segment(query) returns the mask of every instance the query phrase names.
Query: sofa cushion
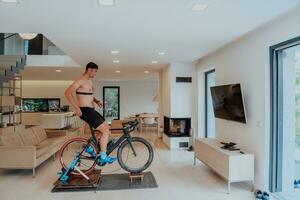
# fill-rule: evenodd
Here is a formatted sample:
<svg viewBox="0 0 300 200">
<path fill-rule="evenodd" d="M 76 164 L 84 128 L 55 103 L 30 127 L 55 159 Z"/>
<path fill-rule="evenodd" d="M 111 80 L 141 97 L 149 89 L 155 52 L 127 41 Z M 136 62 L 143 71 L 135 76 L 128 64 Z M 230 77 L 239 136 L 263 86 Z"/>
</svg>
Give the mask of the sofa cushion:
<svg viewBox="0 0 300 200">
<path fill-rule="evenodd" d="M 43 141 L 47 138 L 47 136 L 46 132 L 42 126 L 34 126 L 30 128 L 32 131 L 38 142 L 39 143 Z"/>
<path fill-rule="evenodd" d="M 37 158 L 54 149 L 55 149 L 59 150 L 63 143 L 64 143 L 65 139 L 65 137 L 63 136 L 59 137 L 51 138 L 48 138 L 36 146 L 37 150 Z"/>
<path fill-rule="evenodd" d="M 6 134 L 7 133 L 13 133 L 14 132 L 14 128 L 12 126 L 8 126 L 10 127 L 0 128 L 0 146 L 4 145 L 3 144 L 2 140 L 2 136 Z"/>
<path fill-rule="evenodd" d="M 33 132 L 30 128 L 26 128 L 28 129 L 18 130 L 17 132 L 20 136 L 22 140 L 24 145 L 27 146 L 35 146 L 39 143 L 37 138 L 35 136 Z"/>
<path fill-rule="evenodd" d="M 25 125 L 23 124 L 19 124 L 14 126 L 15 131 L 20 131 L 24 129 L 25 129 Z"/>
<path fill-rule="evenodd" d="M 19 134 L 15 132 L 10 132 L 12 133 L 3 133 L 1 136 L 1 142 L 3 146 L 24 146 L 24 144 Z"/>
</svg>

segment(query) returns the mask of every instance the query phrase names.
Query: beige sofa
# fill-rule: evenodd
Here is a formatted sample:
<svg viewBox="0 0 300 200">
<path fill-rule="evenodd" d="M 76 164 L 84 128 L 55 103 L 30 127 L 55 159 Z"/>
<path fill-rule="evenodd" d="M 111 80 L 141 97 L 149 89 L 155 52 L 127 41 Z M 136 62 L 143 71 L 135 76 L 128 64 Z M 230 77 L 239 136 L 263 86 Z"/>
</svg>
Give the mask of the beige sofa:
<svg viewBox="0 0 300 200">
<path fill-rule="evenodd" d="M 35 173 L 35 168 L 52 156 L 58 151 L 66 139 L 65 133 L 58 132 L 52 132 L 48 133 L 40 126 L 34 126 L 27 128 L 23 125 L 19 125 L 17 126 L 4 128 L 0 128 L 0 168 L 5 169 L 32 169 L 33 175 L 34 177 Z"/>
</svg>

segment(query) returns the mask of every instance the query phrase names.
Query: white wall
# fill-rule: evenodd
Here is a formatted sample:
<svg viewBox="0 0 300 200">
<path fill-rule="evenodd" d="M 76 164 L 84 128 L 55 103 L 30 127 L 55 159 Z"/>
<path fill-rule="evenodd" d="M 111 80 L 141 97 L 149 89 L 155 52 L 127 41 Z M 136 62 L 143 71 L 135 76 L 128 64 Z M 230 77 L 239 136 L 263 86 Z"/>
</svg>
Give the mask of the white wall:
<svg viewBox="0 0 300 200">
<path fill-rule="evenodd" d="M 27 80 L 23 80 L 22 84 L 23 86 L 23 90 L 22 92 L 23 98 L 61 98 L 61 105 L 68 105 L 67 101 L 64 95 L 64 93 L 67 88 L 73 81 L 47 81 L 41 80 L 43 81 Z"/>
<path fill-rule="evenodd" d="M 4 40 L 4 54 L 7 55 L 22 55 L 23 53 L 23 40 L 18 36 L 20 35 L 15 35 L 9 38 Z M 6 36 L 5 37 L 12 35 L 12 33 L 8 33 L 4 35 Z"/>
<path fill-rule="evenodd" d="M 120 117 L 123 118 L 129 115 L 141 113 L 141 112 L 156 113 L 158 112 L 158 102 L 154 102 L 153 99 L 158 93 L 158 81 L 121 81 L 99 81 L 95 80 L 94 82 L 96 90 L 95 93 L 95 98 L 102 99 L 103 86 L 120 86 Z M 66 89 L 73 81 L 36 81 L 25 80 L 23 83 L 23 98 L 61 98 L 61 105 L 66 105 L 67 101 L 64 95 Z"/>
<path fill-rule="evenodd" d="M 160 92 L 161 100 L 161 120 L 163 120 L 163 116 L 171 116 L 171 77 L 170 66 L 165 67 L 160 74 L 161 85 L 162 85 Z"/>
<path fill-rule="evenodd" d="M 196 95 L 195 90 L 196 78 L 195 73 L 196 75 L 195 63 L 191 62 L 175 62 L 177 63 L 172 63 L 161 71 L 160 75 L 161 85 L 160 95 L 162 96 L 161 103 L 160 115 L 163 122 L 163 116 L 166 116 L 174 118 L 191 118 L 191 127 L 195 128 L 194 123 L 195 125 L 195 115 L 196 111 L 194 107 L 196 103 Z M 192 83 L 176 83 L 176 77 L 192 77 Z"/>
<path fill-rule="evenodd" d="M 146 80 L 142 81 L 95 81 L 96 89 L 96 95 L 95 93 L 96 98 L 102 99 L 103 95 L 103 86 L 120 86 L 120 118 L 122 119 L 127 116 L 144 112 L 151 113 L 158 113 L 158 108 L 159 102 L 154 102 L 153 100 L 156 95 L 158 95 L 158 80 L 154 81 L 150 80 Z"/>
<path fill-rule="evenodd" d="M 56 67 L 57 69 L 58 65 L 60 67 L 81 67 L 80 65 L 73 60 L 70 56 L 66 55 L 28 55 L 27 58 L 26 62 L 26 66 L 33 67 Z"/>
<path fill-rule="evenodd" d="M 246 125 L 219 119 L 216 120 L 216 128 L 217 138 L 223 140 L 236 142 L 244 150 L 254 153 L 256 157 L 255 172 L 255 184 L 256 188 L 267 190 L 269 185 L 269 158 L 270 136 L 270 80 L 269 47 L 273 45 L 300 35 L 300 8 L 299 8 L 257 29 L 251 32 L 234 42 L 205 57 L 200 59 L 198 65 L 198 70 L 202 71 L 215 65 L 216 71 L 216 84 L 241 83 L 245 101 L 246 111 L 248 121 Z M 199 93 L 199 98 L 198 105 L 200 110 L 204 100 Z M 200 75 L 198 82 L 203 82 Z M 198 129 L 200 130 L 203 128 L 201 123 Z"/>
<path fill-rule="evenodd" d="M 193 103 L 194 84 L 195 80 L 194 78 L 195 70 L 195 66 L 193 63 L 187 62 L 180 62 L 176 63 L 172 63 L 171 66 L 171 100 L 171 117 L 176 118 L 186 117 L 190 117 L 192 118 L 194 114 Z M 192 77 L 192 83 L 180 83 L 176 82 L 176 77 Z"/>
</svg>

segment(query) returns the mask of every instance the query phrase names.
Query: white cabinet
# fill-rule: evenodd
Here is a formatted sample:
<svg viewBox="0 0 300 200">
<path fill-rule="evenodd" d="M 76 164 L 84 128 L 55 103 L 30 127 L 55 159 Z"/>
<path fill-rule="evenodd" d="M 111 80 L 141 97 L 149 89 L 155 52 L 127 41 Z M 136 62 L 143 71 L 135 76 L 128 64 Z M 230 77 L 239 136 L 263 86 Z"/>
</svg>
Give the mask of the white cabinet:
<svg viewBox="0 0 300 200">
<path fill-rule="evenodd" d="M 240 151 L 232 151 L 226 150 L 221 148 L 222 144 L 218 140 L 214 139 L 198 138 L 195 141 L 195 159 L 198 159 L 218 174 L 228 181 L 228 193 L 230 193 L 230 186 L 232 182 L 251 181 L 252 185 L 253 190 L 254 172 L 254 155 L 245 152 L 243 155 Z"/>
</svg>

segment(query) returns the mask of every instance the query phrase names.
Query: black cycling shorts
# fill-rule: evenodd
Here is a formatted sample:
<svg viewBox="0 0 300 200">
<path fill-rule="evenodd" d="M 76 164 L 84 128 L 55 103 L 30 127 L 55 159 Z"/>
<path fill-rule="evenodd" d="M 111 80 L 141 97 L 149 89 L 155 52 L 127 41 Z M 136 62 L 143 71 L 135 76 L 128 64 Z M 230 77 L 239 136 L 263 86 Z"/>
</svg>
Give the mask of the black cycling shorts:
<svg viewBox="0 0 300 200">
<path fill-rule="evenodd" d="M 95 129 L 98 128 L 101 124 L 105 122 L 105 118 L 98 112 L 92 107 L 80 107 L 82 113 L 83 114 L 79 117 Z"/>
</svg>

